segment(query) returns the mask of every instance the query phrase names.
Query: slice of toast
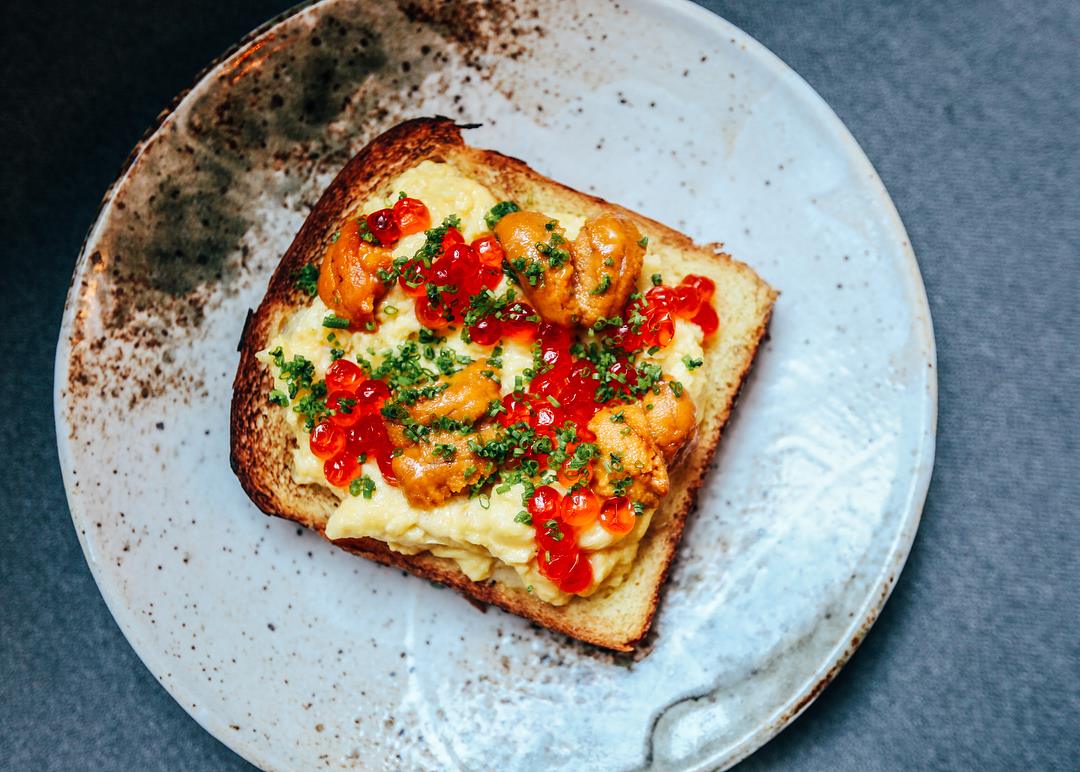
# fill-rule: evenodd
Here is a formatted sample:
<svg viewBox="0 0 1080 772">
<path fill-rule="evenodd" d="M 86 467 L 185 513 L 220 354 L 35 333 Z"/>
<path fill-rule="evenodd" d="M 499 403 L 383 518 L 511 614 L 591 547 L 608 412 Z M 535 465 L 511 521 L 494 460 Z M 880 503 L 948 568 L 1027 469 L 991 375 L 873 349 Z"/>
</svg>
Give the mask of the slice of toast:
<svg viewBox="0 0 1080 772">
<path fill-rule="evenodd" d="M 280 409 L 269 405 L 267 396 L 273 385 L 271 372 L 255 356 L 282 327 L 292 311 L 311 302 L 309 297 L 294 286 L 293 276 L 303 265 L 319 262 L 333 234 L 369 197 L 391 193 L 387 186 L 403 172 L 424 160 L 445 162 L 489 188 L 497 200 L 512 200 L 529 209 L 577 213 L 587 217 L 611 209 L 632 218 L 649 240 L 649 251 L 661 251 L 667 275 L 703 274 L 715 280 L 719 331 L 707 341 L 704 369 L 707 385 L 698 408 L 700 420 L 698 442 L 671 474 L 671 491 L 658 509 L 623 584 L 554 607 L 519 588 L 493 580 L 471 582 L 453 561 L 428 554 L 406 555 L 391 550 L 385 543 L 369 538 L 339 540 L 336 544 L 354 553 L 452 587 L 478 601 L 493 604 L 575 638 L 613 650 L 630 651 L 647 633 L 688 515 L 727 420 L 765 331 L 777 293 L 747 266 L 720 252 L 718 245 L 698 246 L 685 236 L 655 221 L 548 179 L 515 158 L 467 146 L 453 120 L 439 117 L 406 121 L 374 139 L 345 166 L 319 200 L 273 274 L 261 306 L 248 316 L 242 336 L 231 413 L 231 464 L 246 493 L 263 512 L 293 520 L 322 534 L 338 499 L 322 486 L 296 484 L 291 473 L 293 438 Z"/>
</svg>

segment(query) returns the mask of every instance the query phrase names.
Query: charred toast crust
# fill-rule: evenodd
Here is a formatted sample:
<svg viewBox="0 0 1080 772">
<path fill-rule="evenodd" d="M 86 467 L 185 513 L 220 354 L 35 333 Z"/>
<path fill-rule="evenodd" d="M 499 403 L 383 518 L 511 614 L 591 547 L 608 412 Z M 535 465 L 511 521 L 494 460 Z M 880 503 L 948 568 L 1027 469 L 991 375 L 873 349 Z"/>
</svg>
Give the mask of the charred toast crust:
<svg viewBox="0 0 1080 772">
<path fill-rule="evenodd" d="M 337 540 L 338 547 L 453 588 L 478 601 L 492 604 L 575 638 L 613 650 L 630 652 L 648 631 L 687 518 L 768 323 L 776 293 L 749 268 L 719 251 L 695 245 L 688 237 L 650 219 L 544 177 L 519 160 L 496 152 L 466 147 L 459 128 L 451 119 L 437 117 L 408 120 L 374 139 L 343 168 L 318 201 L 270 279 L 266 295 L 243 329 L 230 418 L 230 462 L 245 492 L 262 512 L 291 520 L 322 533 L 338 499 L 320 486 L 295 484 L 291 474 L 291 435 L 279 411 L 270 409 L 266 395 L 272 387 L 271 373 L 255 359 L 292 310 L 310 299 L 293 285 L 294 272 L 321 256 L 332 234 L 372 193 L 421 160 L 458 160 L 478 181 L 497 191 L 523 191 L 531 186 L 573 199 L 583 212 L 614 209 L 634 220 L 651 238 L 721 263 L 741 274 L 754 296 L 754 319 L 734 353 L 733 365 L 718 375 L 727 377 L 710 405 L 714 412 L 704 418 L 696 446 L 672 475 L 672 492 L 642 540 L 637 560 L 625 583 L 607 595 L 627 594 L 634 611 L 629 620 L 613 620 L 603 614 L 593 620 L 589 605 L 594 599 L 579 599 L 559 608 L 518 589 L 493 581 L 473 582 L 451 561 L 425 553 L 409 556 L 392 550 L 383 542 L 369 538 Z"/>
</svg>

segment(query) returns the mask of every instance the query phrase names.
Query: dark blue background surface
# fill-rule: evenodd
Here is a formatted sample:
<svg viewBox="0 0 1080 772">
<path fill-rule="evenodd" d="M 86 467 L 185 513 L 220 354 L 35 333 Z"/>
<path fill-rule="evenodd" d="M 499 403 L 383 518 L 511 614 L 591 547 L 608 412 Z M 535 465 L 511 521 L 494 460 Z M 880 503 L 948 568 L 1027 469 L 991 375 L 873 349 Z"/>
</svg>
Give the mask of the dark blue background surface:
<svg viewBox="0 0 1080 772">
<path fill-rule="evenodd" d="M 938 342 L 940 393 L 938 460 L 921 529 L 907 567 L 877 626 L 850 663 L 807 714 L 748 762 L 746 767 L 873 770 L 905 767 L 956 769 L 1080 768 L 1080 600 L 1075 576 L 1080 566 L 1080 408 L 1080 3 L 1068 0 L 1029 4 L 1003 2 L 785 2 L 705 3 L 772 49 L 819 91 L 857 137 L 888 187 L 907 227 L 925 278 Z M 68 514 L 55 450 L 51 395 L 54 346 L 71 269 L 101 195 L 144 128 L 212 57 L 288 4 L 279 2 L 87 3 L 18 0 L 6 4 L 0 38 L 0 252 L 0 345 L 6 401 L 0 422 L 7 473 L 0 555 L 0 765 L 16 769 L 240 769 L 247 765 L 195 724 L 145 670 L 110 617 L 84 562 Z"/>
</svg>

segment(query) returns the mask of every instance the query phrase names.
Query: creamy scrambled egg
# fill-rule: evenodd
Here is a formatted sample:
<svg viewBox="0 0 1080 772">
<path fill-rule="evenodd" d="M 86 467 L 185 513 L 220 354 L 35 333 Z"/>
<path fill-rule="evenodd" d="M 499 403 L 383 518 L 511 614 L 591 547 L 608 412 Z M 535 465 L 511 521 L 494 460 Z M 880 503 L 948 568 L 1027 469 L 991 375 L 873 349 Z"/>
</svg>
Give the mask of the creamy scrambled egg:
<svg viewBox="0 0 1080 772">
<path fill-rule="evenodd" d="M 293 476 L 298 483 L 323 485 L 342 498 L 325 528 L 329 539 L 372 537 L 403 554 L 429 553 L 453 560 L 470 579 L 481 582 L 498 574 L 499 581 L 516 581 L 548 603 L 563 605 L 572 598 L 539 573 L 536 562 L 535 529 L 513 519 L 522 508 L 522 486 L 472 499 L 461 494 L 430 510 L 411 507 L 401 490 L 383 481 L 373 460 L 364 465 L 363 472 L 378 482 L 371 498 L 356 497 L 325 482 L 323 462 L 310 451 L 303 419 L 291 409 L 285 413 L 295 436 Z M 378 329 L 372 333 L 328 329 L 321 324 L 330 311 L 317 296 L 309 307 L 295 311 L 279 334 L 270 341 L 266 351 L 281 347 L 287 360 L 298 354 L 313 362 L 318 380 L 332 362 L 331 348 L 345 349 L 346 356 L 361 355 L 377 366 L 385 354 L 422 329 L 413 311 L 413 302 L 396 284 L 377 309 Z M 399 176 L 390 188 L 425 202 L 436 225 L 452 213 L 461 217 L 460 230 L 468 241 L 488 231 L 483 217 L 497 202 L 489 190 L 447 164 L 424 161 Z M 582 595 L 622 584 L 654 513 L 646 509 L 628 534 L 612 535 L 597 522 L 577 537 L 579 546 L 588 553 L 594 582 Z M 667 375 L 681 382 L 696 405 L 700 403 L 703 377 L 685 366 L 683 358 L 702 359 L 702 332 L 696 324 L 678 320 L 673 341 L 653 359 Z M 515 377 L 533 363 L 528 346 L 509 340 L 503 342 L 502 393 L 513 391 Z M 450 335 L 445 346 L 479 360 L 490 355 L 492 349 L 462 342 L 458 335 Z M 571 240 L 585 219 L 578 214 L 546 212 L 562 224 Z M 410 256 L 424 243 L 424 233 L 403 237 L 393 254 Z M 647 289 L 650 274 L 663 271 L 658 255 L 646 254 L 640 289 Z M 360 210 L 372 211 L 387 205 L 386 199 L 372 198 Z M 265 351 L 258 356 L 267 365 L 271 359 Z M 286 385 L 277 378 L 276 389 Z"/>
</svg>

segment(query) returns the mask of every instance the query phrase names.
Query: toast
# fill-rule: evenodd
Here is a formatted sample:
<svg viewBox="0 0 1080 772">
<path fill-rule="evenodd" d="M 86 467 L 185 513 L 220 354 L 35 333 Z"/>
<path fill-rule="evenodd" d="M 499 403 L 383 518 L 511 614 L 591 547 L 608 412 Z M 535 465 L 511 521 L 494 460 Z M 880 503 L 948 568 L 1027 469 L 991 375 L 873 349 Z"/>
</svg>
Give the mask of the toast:
<svg viewBox="0 0 1080 772">
<path fill-rule="evenodd" d="M 312 301 L 293 281 L 298 270 L 321 259 L 341 225 L 371 197 L 391 193 L 387 186 L 399 175 L 424 160 L 446 163 L 490 189 L 497 199 L 524 202 L 537 209 L 589 214 L 614 211 L 632 220 L 662 257 L 665 270 L 706 275 L 716 284 L 715 303 L 720 326 L 707 345 L 702 372 L 707 383 L 698 411 L 697 440 L 670 473 L 670 491 L 658 506 L 625 579 L 619 585 L 557 607 L 498 577 L 472 582 L 453 560 L 426 553 L 404 554 L 373 538 L 338 539 L 335 543 L 346 550 L 455 589 L 477 602 L 494 604 L 548 628 L 592 644 L 617 651 L 632 651 L 649 629 L 689 512 L 741 387 L 765 333 L 777 293 L 748 267 L 720 251 L 718 245 L 700 246 L 678 232 L 638 214 L 550 180 L 515 158 L 465 145 L 459 126 L 449 119 L 438 117 L 405 121 L 376 138 L 347 163 L 316 204 L 275 271 L 259 308 L 248 314 L 239 347 L 240 356 L 231 409 L 231 465 L 247 495 L 264 513 L 292 520 L 325 536 L 328 519 L 340 500 L 325 486 L 295 483 L 292 472 L 294 439 L 281 412 L 268 403 L 267 395 L 274 387 L 273 373 L 256 356 L 279 333 L 290 314 Z"/>
</svg>

